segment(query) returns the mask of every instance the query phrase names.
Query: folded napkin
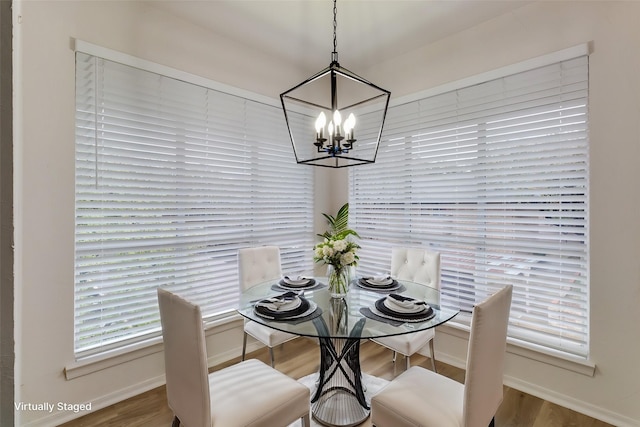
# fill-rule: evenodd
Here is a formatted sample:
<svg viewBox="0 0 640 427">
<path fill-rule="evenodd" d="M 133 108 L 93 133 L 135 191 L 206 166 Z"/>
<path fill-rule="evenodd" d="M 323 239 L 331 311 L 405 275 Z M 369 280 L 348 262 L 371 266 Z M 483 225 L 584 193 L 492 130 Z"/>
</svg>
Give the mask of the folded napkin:
<svg viewBox="0 0 640 427">
<path fill-rule="evenodd" d="M 365 277 L 364 280 L 371 285 L 376 286 L 384 286 L 393 283 L 393 279 L 390 276 L 386 275 L 383 275 L 379 276 Z"/>
<path fill-rule="evenodd" d="M 300 306 L 302 301 L 297 293 L 291 291 L 285 293 L 262 300 L 256 303 L 256 308 L 261 308 L 266 309 L 272 312 L 285 312 L 294 310 Z"/>
<path fill-rule="evenodd" d="M 286 284 L 295 285 L 304 285 L 308 284 L 311 280 L 311 278 L 309 278 L 302 276 L 298 276 L 294 278 L 287 276 L 283 276 L 283 280 Z"/>
<path fill-rule="evenodd" d="M 386 296 L 384 301 L 384 305 L 390 310 L 399 313 L 418 313 L 426 310 L 428 306 L 426 302 L 409 297 L 397 294 L 392 293 Z"/>
</svg>

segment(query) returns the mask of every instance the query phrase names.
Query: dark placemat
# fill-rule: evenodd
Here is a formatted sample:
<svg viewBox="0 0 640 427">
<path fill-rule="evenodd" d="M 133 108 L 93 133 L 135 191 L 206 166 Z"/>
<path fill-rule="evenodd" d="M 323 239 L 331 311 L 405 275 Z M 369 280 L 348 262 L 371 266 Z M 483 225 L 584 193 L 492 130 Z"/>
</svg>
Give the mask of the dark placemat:
<svg viewBox="0 0 640 427">
<path fill-rule="evenodd" d="M 256 305 L 260 302 L 253 306 L 258 315 L 263 315 L 263 317 L 271 319 L 276 319 L 283 318 L 285 321 L 288 317 L 302 314 L 310 309 L 309 301 L 302 297 L 300 297 L 301 303 L 298 307 L 292 310 L 286 311 L 273 311 L 265 307 Z"/>
<path fill-rule="evenodd" d="M 385 298 L 381 298 L 375 302 L 375 307 L 378 311 L 384 315 L 402 319 L 407 319 L 407 321 L 422 321 L 429 320 L 434 314 L 433 309 L 429 305 L 425 305 L 426 310 L 418 313 L 405 313 L 394 311 L 390 309 L 384 305 Z"/>
<path fill-rule="evenodd" d="M 303 279 L 307 282 L 306 286 L 312 286 L 316 284 L 316 280 L 313 278 L 309 278 L 307 279 Z M 284 278 L 279 281 L 279 283 L 283 285 L 296 286 L 294 285 L 288 284 L 286 281 L 287 279 Z M 293 279 L 294 280 L 299 280 L 297 279 Z M 292 280 L 292 279 L 288 279 L 288 280 Z"/>
<path fill-rule="evenodd" d="M 285 288 L 281 287 L 278 283 L 272 285 L 271 288 L 272 290 L 280 292 L 285 291 L 298 291 L 315 290 L 323 288 L 327 286 L 327 285 L 321 282 L 317 281 L 316 281 L 314 285 L 307 287 L 293 287 L 289 288 L 289 287 Z"/>
<path fill-rule="evenodd" d="M 408 289 L 402 284 L 400 284 L 399 287 L 390 289 L 370 287 L 366 286 L 368 287 L 363 286 L 356 281 L 352 281 L 351 285 L 356 287 L 357 288 L 378 293 L 383 294 L 396 293 L 400 293 L 405 291 Z"/>
<path fill-rule="evenodd" d="M 368 307 L 364 307 L 359 310 L 362 315 L 370 319 L 389 324 L 396 327 L 400 326 L 406 322 L 397 321 L 379 316 L 371 311 Z"/>
<path fill-rule="evenodd" d="M 277 318 L 273 319 L 269 319 L 263 318 L 272 322 L 286 323 L 290 324 L 295 325 L 306 322 L 312 320 L 317 317 L 321 316 L 323 312 L 320 307 L 316 307 L 314 311 L 303 317 L 292 319 L 285 319 L 287 318 L 281 319 Z"/>
<path fill-rule="evenodd" d="M 321 316 L 323 312 L 321 308 L 317 306 L 316 310 L 308 315 L 301 318 L 295 319 L 288 321 L 288 323 L 295 324 L 299 324 L 304 322 L 309 321 L 317 317 Z"/>
</svg>

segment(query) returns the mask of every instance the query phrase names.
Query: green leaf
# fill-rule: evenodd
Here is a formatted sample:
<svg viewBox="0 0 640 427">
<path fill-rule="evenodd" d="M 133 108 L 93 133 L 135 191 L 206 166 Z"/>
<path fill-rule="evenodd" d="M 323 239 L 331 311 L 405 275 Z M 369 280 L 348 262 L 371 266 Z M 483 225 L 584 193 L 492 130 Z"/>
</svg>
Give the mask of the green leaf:
<svg viewBox="0 0 640 427">
<path fill-rule="evenodd" d="M 333 220 L 332 229 L 335 235 L 336 234 L 347 229 L 348 225 L 349 204 L 347 203 L 341 207 Z"/>
<path fill-rule="evenodd" d="M 348 228 L 349 203 L 345 203 L 338 211 L 335 217 L 325 213 L 322 214 L 329 224 L 330 230 L 316 236 L 318 236 L 327 239 L 333 238 L 342 240 L 349 235 L 352 235 L 359 238 L 360 237 L 355 231 Z"/>
<path fill-rule="evenodd" d="M 354 230 L 348 229 L 346 229 L 334 235 L 334 239 L 341 240 L 345 239 L 348 235 L 353 235 L 356 237 L 360 237 Z"/>
</svg>

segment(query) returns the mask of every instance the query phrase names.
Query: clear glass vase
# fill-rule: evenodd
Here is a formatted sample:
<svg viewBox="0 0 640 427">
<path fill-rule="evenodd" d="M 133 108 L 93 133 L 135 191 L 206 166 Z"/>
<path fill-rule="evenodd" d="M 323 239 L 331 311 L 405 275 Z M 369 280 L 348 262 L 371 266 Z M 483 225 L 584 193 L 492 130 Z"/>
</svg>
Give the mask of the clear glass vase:
<svg viewBox="0 0 640 427">
<path fill-rule="evenodd" d="M 329 287 L 329 291 L 332 298 L 345 298 L 347 294 L 350 280 L 351 267 L 336 268 L 335 266 L 329 265 L 327 269 L 328 283 Z"/>
</svg>

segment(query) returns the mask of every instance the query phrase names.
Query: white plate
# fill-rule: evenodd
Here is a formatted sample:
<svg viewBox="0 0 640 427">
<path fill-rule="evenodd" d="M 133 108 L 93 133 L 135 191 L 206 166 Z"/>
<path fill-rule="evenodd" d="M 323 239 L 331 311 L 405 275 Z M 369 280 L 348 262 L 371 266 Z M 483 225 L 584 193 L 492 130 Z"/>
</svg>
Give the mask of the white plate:
<svg viewBox="0 0 640 427">
<path fill-rule="evenodd" d="M 380 292 L 381 291 L 393 291 L 399 289 L 402 285 L 398 282 L 397 281 L 395 285 L 388 287 L 384 287 L 368 286 L 364 284 L 359 280 L 356 281 L 357 286 L 358 286 L 364 289 L 369 290 Z"/>
<path fill-rule="evenodd" d="M 283 278 L 283 280 L 286 284 L 294 286 L 304 286 L 310 283 L 312 279 L 307 278 L 301 279 L 297 279 Z"/>
<path fill-rule="evenodd" d="M 260 306 L 267 310 L 276 312 L 280 313 L 284 313 L 288 311 L 292 311 L 296 309 L 301 305 L 302 301 L 299 297 L 295 297 L 297 298 L 291 300 L 284 303 L 279 306 L 275 303 L 271 303 L 276 307 L 276 310 L 270 309 L 272 308 L 267 307 L 268 302 L 260 304 L 261 302 L 270 299 L 268 298 L 264 299 L 255 304 Z M 286 309 L 281 309 L 279 308 L 286 305 Z"/>
<path fill-rule="evenodd" d="M 364 281 L 369 285 L 373 287 L 385 287 L 390 285 L 394 282 L 392 278 L 388 278 L 380 280 L 375 279 L 371 278 L 363 278 L 363 282 Z"/>
<path fill-rule="evenodd" d="M 301 318 L 311 314 L 317 309 L 317 304 L 312 301 L 308 301 L 309 303 L 309 308 L 305 312 L 295 315 L 288 317 L 281 317 L 275 318 L 271 316 L 265 315 L 259 312 L 254 309 L 254 313 L 258 316 L 267 319 L 277 321 L 282 321 L 293 320 Z"/>
<path fill-rule="evenodd" d="M 397 317 L 391 316 L 381 312 L 374 306 L 370 306 L 369 308 L 373 314 L 386 319 L 402 322 L 413 323 L 418 323 L 426 321 L 432 319 L 435 315 L 435 311 L 432 311 L 432 314 L 423 318 L 419 318 L 417 319 L 413 318 Z"/>
<path fill-rule="evenodd" d="M 388 297 L 383 303 L 385 307 L 394 312 L 402 314 L 402 313 L 411 314 L 415 314 L 426 311 L 428 310 L 429 306 L 425 304 L 417 305 L 410 309 L 405 308 L 393 303 L 389 301 Z"/>
</svg>

